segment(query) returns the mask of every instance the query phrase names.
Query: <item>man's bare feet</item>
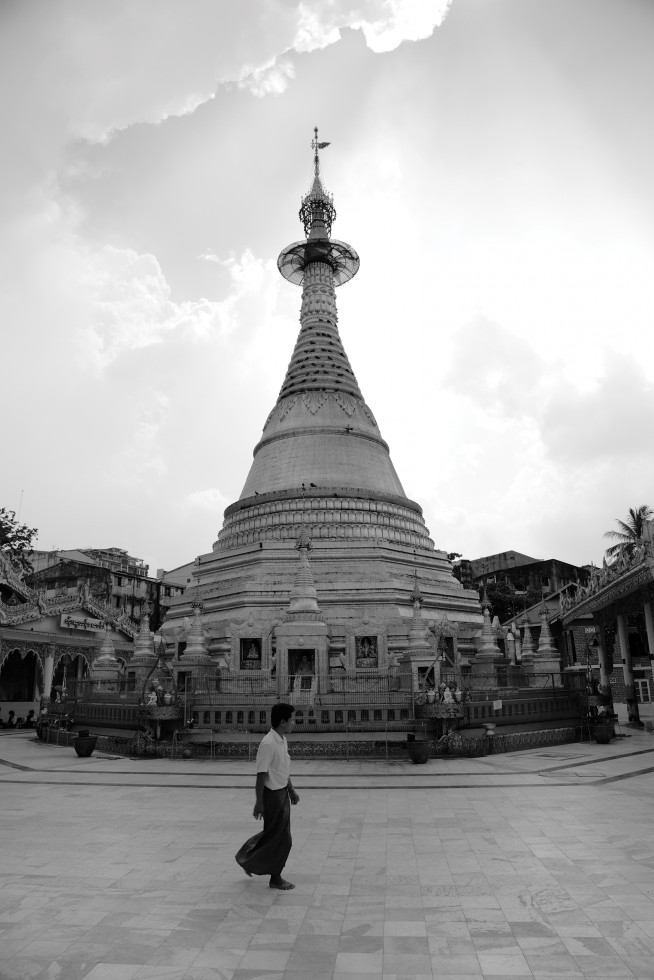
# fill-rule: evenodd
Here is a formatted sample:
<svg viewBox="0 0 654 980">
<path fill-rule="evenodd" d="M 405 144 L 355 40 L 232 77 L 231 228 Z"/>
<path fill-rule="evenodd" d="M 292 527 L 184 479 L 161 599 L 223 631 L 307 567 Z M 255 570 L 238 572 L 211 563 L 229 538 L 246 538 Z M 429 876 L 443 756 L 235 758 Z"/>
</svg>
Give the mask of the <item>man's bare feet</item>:
<svg viewBox="0 0 654 980">
<path fill-rule="evenodd" d="M 269 887 L 274 888 L 280 890 L 289 890 L 294 889 L 295 885 L 285 880 L 281 877 L 270 879 Z"/>
</svg>

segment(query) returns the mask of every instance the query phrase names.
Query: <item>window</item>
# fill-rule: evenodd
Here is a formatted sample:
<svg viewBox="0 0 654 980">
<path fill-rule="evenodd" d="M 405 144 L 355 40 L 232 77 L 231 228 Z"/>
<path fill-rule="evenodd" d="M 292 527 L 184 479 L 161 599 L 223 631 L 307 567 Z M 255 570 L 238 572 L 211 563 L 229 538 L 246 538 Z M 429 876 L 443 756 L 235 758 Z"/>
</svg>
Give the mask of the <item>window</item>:
<svg viewBox="0 0 654 980">
<path fill-rule="evenodd" d="M 214 714 L 214 724 L 219 725 L 221 724 L 222 720 L 222 718 L 221 711 L 216 711 Z"/>
<path fill-rule="evenodd" d="M 210 711 L 204 711 L 203 714 L 203 724 L 207 724 L 206 725 L 210 724 Z"/>
<path fill-rule="evenodd" d="M 635 686 L 637 698 L 640 703 L 649 703 L 651 700 L 650 688 L 648 680 L 635 680 Z"/>
</svg>

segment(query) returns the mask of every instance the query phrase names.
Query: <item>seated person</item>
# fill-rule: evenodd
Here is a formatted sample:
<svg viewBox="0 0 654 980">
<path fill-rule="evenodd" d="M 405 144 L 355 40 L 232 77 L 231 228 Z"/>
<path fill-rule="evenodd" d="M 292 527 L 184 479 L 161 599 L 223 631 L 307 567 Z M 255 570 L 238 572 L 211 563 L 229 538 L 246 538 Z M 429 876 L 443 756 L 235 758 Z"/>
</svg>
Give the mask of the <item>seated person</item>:
<svg viewBox="0 0 654 980">
<path fill-rule="evenodd" d="M 4 723 L 3 727 L 7 729 L 12 729 L 16 727 L 15 713 L 12 709 L 9 712 L 7 721 Z"/>
</svg>

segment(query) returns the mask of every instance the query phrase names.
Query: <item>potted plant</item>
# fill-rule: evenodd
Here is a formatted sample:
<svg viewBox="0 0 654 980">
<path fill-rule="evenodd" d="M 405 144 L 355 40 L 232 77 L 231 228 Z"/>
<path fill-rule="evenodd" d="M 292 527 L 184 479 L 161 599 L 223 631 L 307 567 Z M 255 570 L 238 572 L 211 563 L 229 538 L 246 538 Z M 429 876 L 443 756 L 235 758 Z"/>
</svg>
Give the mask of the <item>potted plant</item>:
<svg viewBox="0 0 654 980">
<path fill-rule="evenodd" d="M 409 757 L 414 764 L 424 764 L 428 761 L 430 753 L 430 740 L 427 732 L 426 725 L 423 723 L 416 728 L 415 734 L 411 732 L 407 733 L 407 749 Z"/>
<path fill-rule="evenodd" d="M 95 749 L 98 739 L 98 735 L 91 735 L 89 731 L 84 729 L 79 731 L 74 737 L 73 743 L 76 754 L 80 757 L 90 757 Z"/>
<path fill-rule="evenodd" d="M 591 732 L 592 736 L 598 744 L 608 744 L 614 736 L 613 719 L 612 714 L 605 713 L 601 713 L 591 721 Z"/>
</svg>

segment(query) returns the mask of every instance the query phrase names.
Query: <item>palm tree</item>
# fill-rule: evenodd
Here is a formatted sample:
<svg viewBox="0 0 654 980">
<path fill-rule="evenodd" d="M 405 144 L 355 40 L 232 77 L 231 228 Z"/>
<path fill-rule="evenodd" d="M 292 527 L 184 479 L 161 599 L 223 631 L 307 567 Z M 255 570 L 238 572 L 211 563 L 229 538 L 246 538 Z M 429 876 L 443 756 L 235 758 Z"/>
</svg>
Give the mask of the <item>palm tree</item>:
<svg viewBox="0 0 654 980">
<path fill-rule="evenodd" d="M 653 509 L 646 505 L 642 505 L 636 508 L 629 508 L 629 516 L 626 522 L 616 518 L 620 530 L 612 530 L 605 532 L 604 537 L 617 541 L 606 550 L 606 557 L 611 558 L 623 555 L 627 557 L 631 556 L 637 543 L 642 540 L 645 525 L 654 514 Z"/>
</svg>

